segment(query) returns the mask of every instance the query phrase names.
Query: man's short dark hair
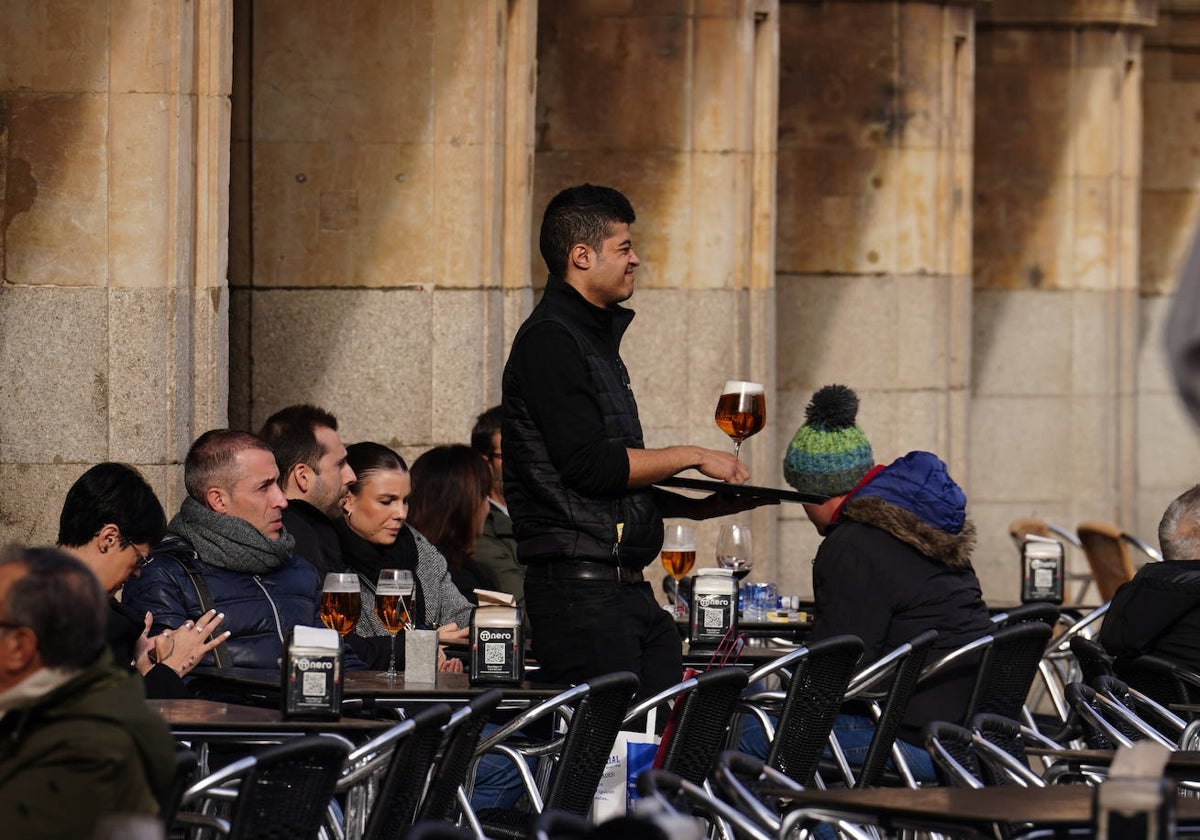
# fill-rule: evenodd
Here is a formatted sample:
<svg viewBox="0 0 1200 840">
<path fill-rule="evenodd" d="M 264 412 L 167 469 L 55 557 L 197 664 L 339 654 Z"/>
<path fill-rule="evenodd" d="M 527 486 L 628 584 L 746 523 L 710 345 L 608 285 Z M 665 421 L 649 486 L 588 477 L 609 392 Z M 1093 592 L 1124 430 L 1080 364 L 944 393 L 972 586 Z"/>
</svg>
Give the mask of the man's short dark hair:
<svg viewBox="0 0 1200 840">
<path fill-rule="evenodd" d="M 235 474 L 237 456 L 242 451 L 257 449 L 272 452 L 271 448 L 260 438 L 248 432 L 228 429 L 216 429 L 205 432 L 192 445 L 187 454 L 184 465 L 184 481 L 187 492 L 194 500 L 204 503 L 206 490 L 215 486 L 229 489 L 239 478 Z"/>
<path fill-rule="evenodd" d="M 324 427 L 337 432 L 337 418 L 328 411 L 309 404 L 300 404 L 284 408 L 269 417 L 259 432 L 259 436 L 273 451 L 280 474 L 279 483 L 281 487 L 286 485 L 288 475 L 297 464 L 303 463 L 316 470 L 318 462 L 327 452 L 316 437 L 316 429 Z"/>
<path fill-rule="evenodd" d="M 544 213 L 539 238 L 540 251 L 550 273 L 559 277 L 565 277 L 570 249 L 579 242 L 585 244 L 599 253 L 614 223 L 632 224 L 636 218 L 632 205 L 623 194 L 613 188 L 584 184 L 564 189 L 549 202 Z"/>
<path fill-rule="evenodd" d="M 126 544 L 130 543 L 154 545 L 162 539 L 166 525 L 164 509 L 150 486 L 137 470 L 127 464 L 104 462 L 91 467 L 78 478 L 68 491 L 60 515 L 57 541 L 59 545 L 75 548 L 86 544 L 107 524 L 113 524 L 120 530 L 121 538 Z"/>
<path fill-rule="evenodd" d="M 0 567 L 19 564 L 27 573 L 12 584 L 0 608 L 0 615 L 6 622 L 30 628 L 38 639 L 38 650 L 44 666 L 52 668 L 83 668 L 92 664 L 107 644 L 105 629 L 108 611 L 105 595 L 96 577 L 84 563 L 63 551 L 50 548 L 27 548 L 9 545 L 0 555 Z"/>
<path fill-rule="evenodd" d="M 490 408 L 478 415 L 476 422 L 471 433 L 470 443 L 472 448 L 485 457 L 493 454 L 492 445 L 493 434 L 501 430 L 503 415 L 503 407 L 498 405 Z"/>
</svg>

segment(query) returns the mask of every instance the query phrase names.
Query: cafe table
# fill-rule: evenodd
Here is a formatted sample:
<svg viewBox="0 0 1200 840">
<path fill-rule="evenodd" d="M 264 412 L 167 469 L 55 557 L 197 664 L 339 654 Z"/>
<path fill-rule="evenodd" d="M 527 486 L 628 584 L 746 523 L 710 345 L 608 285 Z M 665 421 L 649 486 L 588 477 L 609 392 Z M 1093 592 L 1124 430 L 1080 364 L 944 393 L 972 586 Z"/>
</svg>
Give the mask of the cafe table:
<svg viewBox="0 0 1200 840">
<path fill-rule="evenodd" d="M 455 707 L 463 705 L 491 688 L 499 688 L 503 694 L 502 709 L 521 709 L 554 696 L 562 690 L 561 686 L 524 681 L 517 684 L 472 684 L 466 673 L 438 673 L 434 682 L 419 682 L 406 679 L 403 671 L 397 678 L 386 678 L 381 671 L 342 670 L 343 711 L 382 706 L 397 708 L 443 702 Z M 233 668 L 222 671 L 211 668 L 193 670 L 206 693 L 219 693 L 245 697 L 250 704 L 278 708 L 281 688 L 281 678 L 268 676 L 263 670 Z"/>
<path fill-rule="evenodd" d="M 889 833 L 913 829 L 942 832 L 965 837 L 994 837 L 997 826 L 1017 838 L 1033 832 L 1053 831 L 1056 836 L 1065 836 L 1072 830 L 1087 830 L 1092 824 L 1093 799 L 1096 788 L 1084 785 L 1054 785 L 1043 788 L 1005 786 L 976 789 L 949 787 L 812 790 L 797 793 L 786 790 L 762 790 L 763 794 L 786 796 L 790 801 L 789 822 L 799 822 L 807 814 L 841 818 L 849 822 L 879 826 Z M 1200 826 L 1200 799 L 1178 798 L 1177 817 L 1179 828 L 1194 834 Z"/>
</svg>

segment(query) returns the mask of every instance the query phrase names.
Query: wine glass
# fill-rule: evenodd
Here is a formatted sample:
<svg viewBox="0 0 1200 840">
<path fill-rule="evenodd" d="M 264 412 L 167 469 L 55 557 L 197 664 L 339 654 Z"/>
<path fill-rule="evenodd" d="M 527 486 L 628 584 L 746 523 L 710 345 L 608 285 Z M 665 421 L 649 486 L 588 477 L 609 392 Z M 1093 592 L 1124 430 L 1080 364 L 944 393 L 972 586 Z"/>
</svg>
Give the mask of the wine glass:
<svg viewBox="0 0 1200 840">
<path fill-rule="evenodd" d="M 332 572 L 325 577 L 320 608 L 320 617 L 325 626 L 334 630 L 343 637 L 352 631 L 358 622 L 361 611 L 361 591 L 357 574 Z"/>
<path fill-rule="evenodd" d="M 730 380 L 725 383 L 715 411 L 715 421 L 717 426 L 734 441 L 734 456 L 740 458 L 740 445 L 744 440 L 760 431 L 764 426 L 766 417 L 765 398 L 765 390 L 762 384 L 735 380 Z"/>
<path fill-rule="evenodd" d="M 716 548 L 716 558 L 718 566 L 731 570 L 735 578 L 740 582 L 748 575 L 753 565 L 753 556 L 751 532 L 749 526 L 738 524 L 726 524 L 721 526 Z"/>
<path fill-rule="evenodd" d="M 396 667 L 395 639 L 398 632 L 402 629 L 411 628 L 410 613 L 406 599 L 412 596 L 414 588 L 413 576 L 409 570 L 395 569 L 381 569 L 379 575 L 375 595 L 374 610 L 379 621 L 391 636 L 391 653 L 388 669 L 380 674 L 380 678 L 393 680 L 399 676 Z"/>
<path fill-rule="evenodd" d="M 695 535 L 692 527 L 682 524 L 672 524 L 666 528 L 661 556 L 664 568 L 676 583 L 676 593 L 674 611 L 676 616 L 687 616 L 678 594 L 678 582 L 690 572 L 695 562 L 696 550 Z"/>
</svg>

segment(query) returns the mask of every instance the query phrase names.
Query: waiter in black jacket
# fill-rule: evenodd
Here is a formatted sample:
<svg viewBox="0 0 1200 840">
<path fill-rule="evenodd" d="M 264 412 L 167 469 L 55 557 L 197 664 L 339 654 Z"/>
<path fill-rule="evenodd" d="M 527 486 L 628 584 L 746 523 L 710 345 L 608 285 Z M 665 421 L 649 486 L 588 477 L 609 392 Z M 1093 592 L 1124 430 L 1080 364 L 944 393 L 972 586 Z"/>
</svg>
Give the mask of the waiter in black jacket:
<svg viewBox="0 0 1200 840">
<path fill-rule="evenodd" d="M 659 605 L 642 572 L 662 548 L 664 515 L 703 519 L 756 505 L 720 495 L 694 501 L 650 486 L 691 467 L 722 482 L 745 483 L 750 475 L 745 465 L 730 453 L 694 446 L 646 449 L 627 370 L 619 355 L 620 341 L 635 313 L 619 305 L 632 296 L 638 260 L 629 228 L 636 218 L 630 202 L 618 190 L 586 184 L 561 191 L 546 207 L 540 234 L 540 249 L 550 274 L 542 299 L 517 333 L 503 375 L 504 486 L 518 544 L 518 560 L 526 566 L 526 604 L 542 680 L 574 684 L 600 674 L 626 669 L 639 675 L 641 697 L 676 683 L 682 675 L 681 642 L 672 618 Z"/>
</svg>

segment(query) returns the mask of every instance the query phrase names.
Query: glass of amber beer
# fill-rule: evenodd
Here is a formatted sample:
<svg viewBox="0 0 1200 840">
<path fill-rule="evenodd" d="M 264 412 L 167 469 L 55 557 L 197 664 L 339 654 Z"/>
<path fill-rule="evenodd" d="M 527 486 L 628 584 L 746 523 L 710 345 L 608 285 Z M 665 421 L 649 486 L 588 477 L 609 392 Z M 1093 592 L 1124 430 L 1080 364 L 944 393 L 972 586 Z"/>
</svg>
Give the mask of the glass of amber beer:
<svg viewBox="0 0 1200 840">
<path fill-rule="evenodd" d="M 380 674 L 380 678 L 393 680 L 399 676 L 396 667 L 395 638 L 399 630 L 412 627 L 407 599 L 413 594 L 414 588 L 412 573 L 408 570 L 396 569 L 381 569 L 375 593 L 374 611 L 378 619 L 391 636 L 391 653 L 388 669 Z"/>
<path fill-rule="evenodd" d="M 328 573 L 325 577 L 320 608 L 320 617 L 325 626 L 336 631 L 341 636 L 345 636 L 353 630 L 359 620 L 361 609 L 361 592 L 358 578 L 355 573 Z"/>
<path fill-rule="evenodd" d="M 764 386 L 758 383 L 730 380 L 725 385 L 716 407 L 715 416 L 716 425 L 734 441 L 734 456 L 740 458 L 740 445 L 744 440 L 760 431 L 764 427 L 766 415 Z"/>
<path fill-rule="evenodd" d="M 695 537 L 693 528 L 684 524 L 673 524 L 666 527 L 661 557 L 664 568 L 676 583 L 676 593 L 674 611 L 676 616 L 686 617 L 687 611 L 678 596 L 678 582 L 690 572 L 695 563 L 696 551 Z"/>
</svg>

